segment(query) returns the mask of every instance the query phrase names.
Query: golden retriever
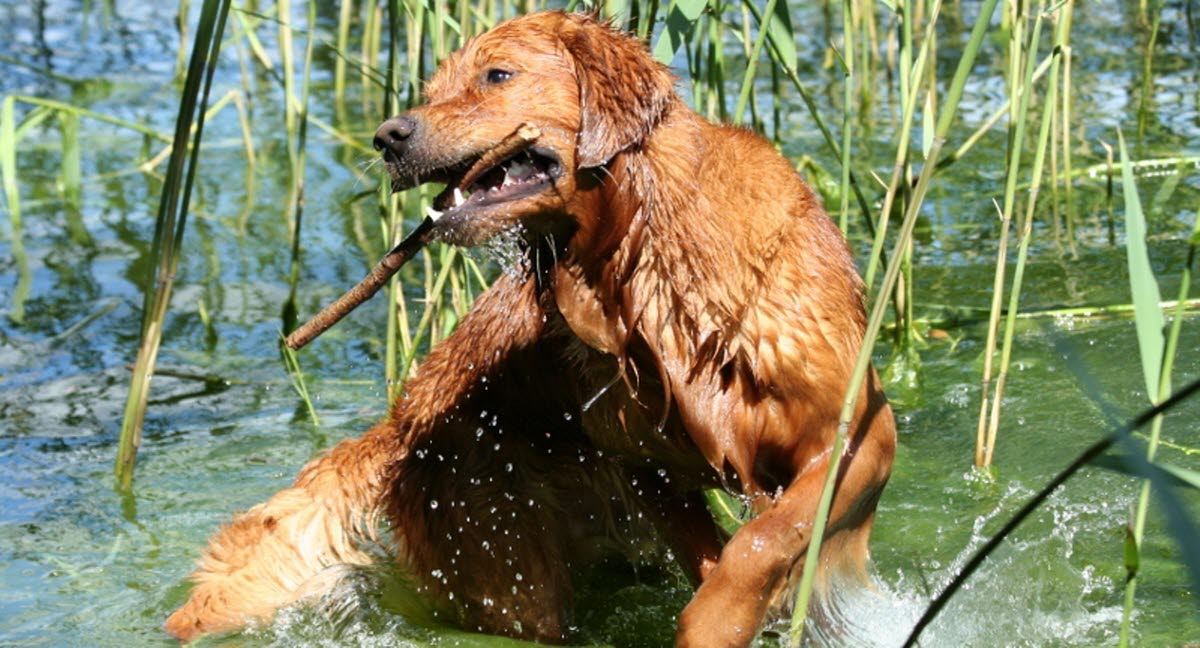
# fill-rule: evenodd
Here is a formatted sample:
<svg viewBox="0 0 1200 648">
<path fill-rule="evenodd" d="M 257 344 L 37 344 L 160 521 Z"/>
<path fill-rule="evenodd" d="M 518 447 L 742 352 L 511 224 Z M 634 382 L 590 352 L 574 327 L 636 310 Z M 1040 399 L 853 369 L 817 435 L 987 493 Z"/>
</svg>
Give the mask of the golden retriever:
<svg viewBox="0 0 1200 648">
<path fill-rule="evenodd" d="M 787 608 L 805 554 L 841 406 L 865 328 L 862 288 L 846 244 L 811 190 L 770 144 L 746 129 L 709 123 L 692 112 L 674 92 L 675 79 L 636 39 L 586 15 L 551 12 L 517 17 L 472 40 L 445 61 L 427 86 L 427 104 L 384 122 L 375 139 L 397 190 L 431 181 L 448 184 L 429 212 L 437 239 L 470 247 L 505 232 L 518 239 L 522 259 L 482 295 L 454 333 L 432 350 L 385 421 L 306 465 L 292 486 L 238 516 L 213 537 L 198 566 L 190 599 L 167 620 L 167 632 L 184 640 L 270 618 L 281 607 L 328 590 L 347 565 L 367 564 L 379 520 L 390 521 L 390 549 L 439 609 L 470 629 L 553 643 L 566 642 L 572 604 L 571 572 L 598 544 L 637 536 L 641 520 L 697 586 L 680 617 L 676 642 L 688 646 L 746 646 L 771 614 Z M 819 593 L 865 581 L 868 534 L 896 449 L 893 416 L 873 372 L 861 394 L 822 551 Z M 740 492 L 758 514 L 727 540 L 717 531 L 701 493 L 715 486 Z M 529 134 L 513 152 L 505 148 L 522 127 Z"/>
</svg>

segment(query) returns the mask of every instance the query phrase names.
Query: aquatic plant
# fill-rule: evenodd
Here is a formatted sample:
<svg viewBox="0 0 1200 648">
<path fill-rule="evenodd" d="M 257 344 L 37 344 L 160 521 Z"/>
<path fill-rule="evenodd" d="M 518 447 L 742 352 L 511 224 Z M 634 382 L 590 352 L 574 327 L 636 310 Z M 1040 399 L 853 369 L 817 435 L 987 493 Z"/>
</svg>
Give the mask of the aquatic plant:
<svg viewBox="0 0 1200 648">
<path fill-rule="evenodd" d="M 207 105 L 230 5 L 229 0 L 204 0 L 180 103 L 174 138 L 156 221 L 152 254 L 157 269 L 153 286 L 148 285 L 145 295 L 141 336 L 119 441 L 115 472 L 120 489 L 131 489 L 137 450 L 140 445 L 149 391 L 180 256 L 192 191 L 197 172 L 197 164 Z"/>
<path fill-rule="evenodd" d="M 281 98 L 287 170 L 288 295 L 280 306 L 283 333 L 305 314 L 305 178 L 309 148 L 336 142 L 349 165 L 371 155 L 364 129 L 420 100 L 420 85 L 444 56 L 469 38 L 514 13 L 554 7 L 596 10 L 637 30 L 661 61 L 674 63 L 697 110 L 711 117 L 746 124 L 787 147 L 790 139 L 814 131 L 811 150 L 797 161 L 862 256 L 871 322 L 856 374 L 860 381 L 873 355 L 889 358 L 890 389 L 899 404 L 918 407 L 925 335 L 982 321 L 977 426 L 961 436 L 975 442 L 974 463 L 982 480 L 999 480 L 1002 466 L 994 467 L 1005 393 L 1039 389 L 1010 375 L 1023 322 L 1080 315 L 1134 316 L 1151 410 L 1113 432 L 1095 442 L 1023 507 L 934 600 L 912 639 L 996 546 L 1059 485 L 1118 445 L 1125 449 L 1117 462 L 1101 462 L 1145 481 L 1128 532 L 1123 641 L 1129 641 L 1151 492 L 1159 496 L 1169 531 L 1182 541 L 1194 523 L 1184 508 L 1171 501 L 1173 484 L 1197 485 L 1193 472 L 1157 458 L 1163 413 L 1195 387 L 1171 392 L 1172 365 L 1195 351 L 1179 347 L 1181 326 L 1199 304 L 1188 293 L 1197 237 L 1194 227 L 1168 332 L 1143 234 L 1144 218 L 1134 182 L 1136 174 L 1182 173 L 1199 159 L 1176 151 L 1137 151 L 1144 159 L 1129 159 L 1122 140 L 1119 158 L 1077 168 L 1071 32 L 1075 2 L 943 4 L 937 0 L 826 3 L 828 33 L 793 26 L 795 3 L 709 0 L 612 0 L 602 3 L 537 0 L 340 1 L 335 17 L 319 17 L 317 3 L 242 4 L 207 0 L 195 12 L 182 2 L 179 49 L 181 96 L 174 136 L 122 119 L 43 98 L 10 94 L 0 102 L 0 156 L 13 259 L 19 276 L 7 316 L 21 322 L 30 288 L 17 160 L 23 139 L 44 124 L 58 122 L 62 135 L 62 186 L 67 205 L 80 193 L 80 122 L 98 120 L 138 134 L 162 153 L 147 156 L 141 171 L 152 175 L 165 162 L 139 341 L 119 445 L 117 484 L 131 489 L 133 469 L 197 175 L 205 120 L 229 106 L 239 112 L 248 167 L 257 161 L 247 101 L 252 77 L 261 77 Z M 977 238 L 997 248 L 988 309 L 952 303 L 942 317 L 919 296 L 922 223 L 936 210 L 939 180 L 972 171 L 984 142 L 1004 130 L 1003 159 L 994 164 L 1001 187 L 994 226 L 981 225 Z M 431 248 L 389 283 L 384 348 L 389 397 L 394 397 L 427 348 L 451 330 L 494 271 L 451 247 Z M 1134 304 L 1099 304 L 1085 308 L 1022 307 L 1025 269 L 1041 255 L 1073 254 L 1085 204 L 1076 185 L 1093 177 L 1126 203 L 1094 216 L 1114 244 L 1123 230 Z M 365 224 L 355 236 L 364 270 L 415 227 L 431 197 L 424 188 L 394 195 L 385 181 L 366 173 L 351 207 Z M 1128 3 L 1146 37 L 1137 118 L 1139 139 L 1146 129 L 1162 6 Z M 321 56 L 332 56 L 336 119 L 327 124 L 309 111 L 309 91 Z M 991 81 L 1004 88 L 993 109 L 972 131 L 956 113 L 964 91 Z M 245 85 L 208 102 L 214 68 L 235 50 Z M 295 356 L 284 351 L 282 362 L 312 423 L 318 411 Z M 728 529 L 737 525 L 737 503 L 714 491 L 709 500 Z M 798 591 L 792 641 L 803 632 L 811 583 L 807 578 Z M 804 575 L 813 575 L 824 523 L 818 521 Z M 814 93 L 814 66 L 833 70 L 830 85 Z M 1135 427 L 1151 425 L 1145 450 L 1127 440 Z M 1179 559 L 1195 574 L 1200 560 L 1184 541 Z M 834 461 L 822 500 L 824 510 L 832 496 Z M 847 391 L 846 412 L 852 412 L 857 383 Z M 962 52 L 950 67 L 938 51 Z M 799 100 L 808 114 L 788 114 Z M 887 137 L 871 131 L 882 120 Z"/>
</svg>

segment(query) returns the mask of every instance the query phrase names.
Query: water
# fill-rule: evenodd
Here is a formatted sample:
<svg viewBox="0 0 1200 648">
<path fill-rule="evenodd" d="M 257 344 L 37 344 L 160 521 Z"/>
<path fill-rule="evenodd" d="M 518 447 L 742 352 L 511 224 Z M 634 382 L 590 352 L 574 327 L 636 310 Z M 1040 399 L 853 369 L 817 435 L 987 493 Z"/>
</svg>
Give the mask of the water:
<svg viewBox="0 0 1200 648">
<path fill-rule="evenodd" d="M 159 183 L 130 169 L 163 145 L 95 120 L 82 121 L 84 192 L 77 208 L 62 198 L 58 126 L 52 119 L 27 135 L 19 154 L 27 276 L 14 260 L 9 218 L 0 229 L 0 439 L 0 645 L 169 645 L 159 625 L 186 594 L 185 577 L 206 537 L 235 510 L 247 508 L 289 482 L 303 461 L 340 438 L 357 435 L 384 412 L 382 300 L 371 301 L 304 352 L 320 422 L 311 424 L 274 350 L 288 272 L 283 202 L 286 167 L 275 82 L 257 75 L 250 80 L 259 165 L 247 175 L 235 117 L 228 111 L 209 125 L 198 191 L 149 410 L 134 496 L 122 497 L 112 489 L 111 469 L 137 333 Z M 1131 320 L 1044 317 L 1021 322 L 992 481 L 970 474 L 984 327 L 976 321 L 941 324 L 948 334 L 921 350 L 924 371 L 919 390 L 894 390 L 901 433 L 894 476 L 881 504 L 872 546 L 880 589 L 843 601 L 854 642 L 898 643 L 932 594 L 1019 505 L 1106 428 L 1145 405 Z M 1135 486 L 1125 477 L 1089 468 L 1059 492 L 985 565 L 927 633 L 927 646 L 1114 644 L 1121 612 L 1122 540 Z M 174 8 L 153 3 L 0 2 L 0 93 L 52 97 L 168 133 L 176 102 Z M 1081 167 L 1103 161 L 1097 138 L 1112 142 L 1120 125 L 1143 158 L 1200 152 L 1200 58 L 1181 6 L 1164 7 L 1145 137 L 1135 140 L 1145 38 L 1130 3 L 1098 2 L 1078 6 L 1074 40 Z M 939 305 L 987 307 L 996 235 L 991 199 L 999 195 L 1003 135 L 999 131 L 933 189 L 916 254 L 918 311 L 943 319 Z M 373 210 L 351 198 L 373 187 L 373 155 L 311 130 L 301 313 L 311 313 L 355 281 L 380 253 Z M 423 624 L 422 606 L 395 576 L 384 571 L 357 574 L 331 609 L 294 611 L 233 641 L 253 645 L 405 645 L 498 643 Z M 1077 258 L 1053 243 L 1050 228 L 1039 226 L 1022 305 L 1032 308 L 1128 303 L 1120 227 L 1109 228 L 1102 177 L 1077 184 Z M 663 646 L 689 593 L 677 576 L 652 566 L 603 565 L 584 580 L 578 621 L 581 641 Z M 1140 645 L 1177 645 L 1200 639 L 1200 615 L 1161 518 L 1150 516 L 1135 623 Z M 1176 295 L 1186 233 L 1200 203 L 1200 173 L 1188 166 L 1181 173 L 1139 179 L 1151 222 L 1151 255 L 1166 297 Z M 1163 459 L 1196 469 L 1195 402 L 1168 421 L 1166 439 Z M 789 154 L 810 153 L 834 169 L 802 109 L 787 120 Z M 329 84 L 333 55 L 318 47 L 314 110 L 317 117 L 335 123 Z M 1186 321 L 1176 385 L 1198 377 L 1199 321 Z M 972 87 L 962 111 L 966 126 L 981 124 L 1004 88 Z M 219 74 L 216 95 L 241 85 L 237 60 L 230 54 Z M 815 65 L 804 73 L 816 88 L 833 87 L 831 74 Z M 938 74 L 947 79 L 958 54 L 942 44 Z M 822 42 L 801 43 L 803 60 L 821 61 Z M 871 136 L 885 151 L 890 132 L 882 116 Z M 378 116 L 360 116 L 359 140 L 366 142 Z M 24 275 L 29 279 L 23 320 L 14 320 Z M 1200 498 L 1178 490 L 1195 519 L 1200 519 Z M 335 24 L 334 8 L 321 7 L 323 30 Z"/>
</svg>

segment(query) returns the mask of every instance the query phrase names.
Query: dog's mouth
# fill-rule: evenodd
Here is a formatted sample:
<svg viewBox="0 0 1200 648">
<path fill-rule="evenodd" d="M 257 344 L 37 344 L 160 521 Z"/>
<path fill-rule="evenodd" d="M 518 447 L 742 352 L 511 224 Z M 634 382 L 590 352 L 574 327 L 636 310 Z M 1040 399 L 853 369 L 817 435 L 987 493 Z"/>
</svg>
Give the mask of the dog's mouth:
<svg viewBox="0 0 1200 648">
<path fill-rule="evenodd" d="M 535 146 L 528 146 L 507 154 L 494 164 L 489 164 L 488 153 L 469 162 L 464 162 L 430 175 L 430 180 L 443 181 L 447 186 L 433 201 L 433 205 L 427 209 L 427 215 L 436 222 L 445 217 L 468 213 L 506 203 L 511 203 L 548 191 L 561 174 L 561 163 L 552 151 Z"/>
<path fill-rule="evenodd" d="M 487 228 L 480 228 L 478 218 L 490 214 L 504 214 L 507 220 L 519 216 L 516 203 L 548 193 L 563 174 L 561 159 L 552 149 L 536 144 L 542 133 L 536 126 L 524 122 L 513 132 L 480 154 L 469 156 L 452 163 L 409 176 L 398 170 L 403 165 L 387 147 L 383 149 L 385 159 L 393 173 L 392 189 L 396 191 L 428 182 L 443 182 L 446 186 L 427 209 L 427 215 L 441 236 L 469 231 L 486 235 Z M 478 238 L 457 236 L 464 241 Z"/>
</svg>

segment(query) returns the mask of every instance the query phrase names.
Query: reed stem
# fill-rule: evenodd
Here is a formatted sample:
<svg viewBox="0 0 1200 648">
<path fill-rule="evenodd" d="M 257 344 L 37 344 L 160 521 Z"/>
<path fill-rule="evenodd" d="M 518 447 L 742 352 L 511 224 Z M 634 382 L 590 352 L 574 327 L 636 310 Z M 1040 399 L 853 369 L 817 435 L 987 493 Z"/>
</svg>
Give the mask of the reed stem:
<svg viewBox="0 0 1200 648">
<path fill-rule="evenodd" d="M 1161 307 L 1155 290 L 1147 290 L 1140 283 L 1154 281 L 1145 243 L 1146 231 L 1145 219 L 1129 165 L 1124 163 L 1122 177 L 1126 203 L 1127 255 L 1129 259 L 1131 284 L 1139 333 L 1139 347 L 1142 354 L 1157 354 L 1160 350 L 1155 343 L 1147 344 L 1146 337 L 1153 339 L 1162 334 Z M 1187 259 L 1182 269 L 1178 299 L 1174 308 L 1171 326 L 1162 346 L 1157 376 L 1152 375 L 1155 362 L 1143 363 L 1149 398 L 1152 404 L 1162 402 L 1171 393 L 1171 378 L 1185 311 L 1184 304 L 1190 291 L 1192 263 L 1196 257 L 1196 241 L 1200 239 L 1200 210 L 1198 210 L 1189 244 Z M 1128 564 L 1119 641 L 1121 646 L 1129 645 L 1132 632 L 1132 615 L 1140 572 L 1139 567 L 1151 491 L 1151 479 L 1144 479 L 1140 485 L 1133 521 L 1126 541 L 1133 544 L 1126 550 L 1137 559 L 1133 564 Z M 1145 453 L 1146 463 L 1153 463 L 1160 441 L 1163 417 L 1159 415 L 1153 418 Z M 1123 136 L 1119 134 L 1121 156 L 1123 163 L 1127 158 Z"/>
<path fill-rule="evenodd" d="M 160 202 L 151 256 L 157 264 L 156 284 L 147 287 L 144 299 L 141 338 L 125 409 L 114 471 L 120 491 L 131 490 L 137 451 L 140 445 L 150 384 L 161 340 L 162 330 L 179 260 L 192 188 L 194 183 L 204 123 L 204 116 L 230 4 L 229 0 L 205 0 L 202 6 L 178 115 L 172 152 Z M 191 149 L 187 143 L 195 122 L 195 129 Z"/>
<path fill-rule="evenodd" d="M 1014 26 L 1010 43 L 1011 70 L 1013 74 L 1009 90 L 1020 99 L 1010 103 L 1012 121 L 1003 209 L 1003 221 L 1011 221 L 1016 205 L 1017 180 L 1024 147 L 1024 138 L 1042 23 L 1042 13 L 1036 17 L 1033 31 L 1027 46 L 1022 38 L 1025 15 L 1014 7 Z M 1032 215 L 1036 202 L 1036 191 L 1032 191 L 1027 203 L 1028 207 L 1018 225 L 1018 257 L 1011 290 L 998 374 L 995 379 L 994 392 L 990 398 L 985 391 L 980 398 L 988 403 L 981 410 L 980 426 L 986 411 L 987 427 L 982 447 L 976 447 L 975 456 L 983 458 L 976 468 L 986 468 L 992 461 L 1013 338 L 1015 311 L 1019 304 L 1020 287 L 1032 228 Z M 1044 151 L 1044 143 L 1038 148 L 1033 178 L 1035 185 L 1039 182 Z M 996 285 L 1003 289 L 1004 259 L 998 259 L 997 278 Z M 989 334 L 991 346 L 985 347 L 984 353 L 987 358 L 995 354 L 995 337 Z M 1048 134 L 1049 118 L 1048 110 L 1042 112 L 1043 135 Z M 991 377 L 985 373 L 981 383 L 986 385 Z M 985 362 L 985 372 L 991 368 L 991 362 Z M 993 319 L 999 316 L 998 310 L 993 310 Z M 998 303 L 993 297 L 993 307 Z"/>
<path fill-rule="evenodd" d="M 898 279 L 904 249 L 908 245 L 937 161 L 956 114 L 966 82 L 983 41 L 998 0 L 985 0 L 950 86 L 931 144 L 927 161 L 920 174 L 900 230 L 891 262 L 887 266 L 882 285 L 873 305 L 855 366 L 845 396 L 836 435 L 829 456 L 827 471 L 798 590 L 789 635 L 791 645 L 798 646 L 802 637 L 829 512 L 846 442 L 866 377 L 870 369 L 872 353 L 890 297 Z"/>
</svg>

